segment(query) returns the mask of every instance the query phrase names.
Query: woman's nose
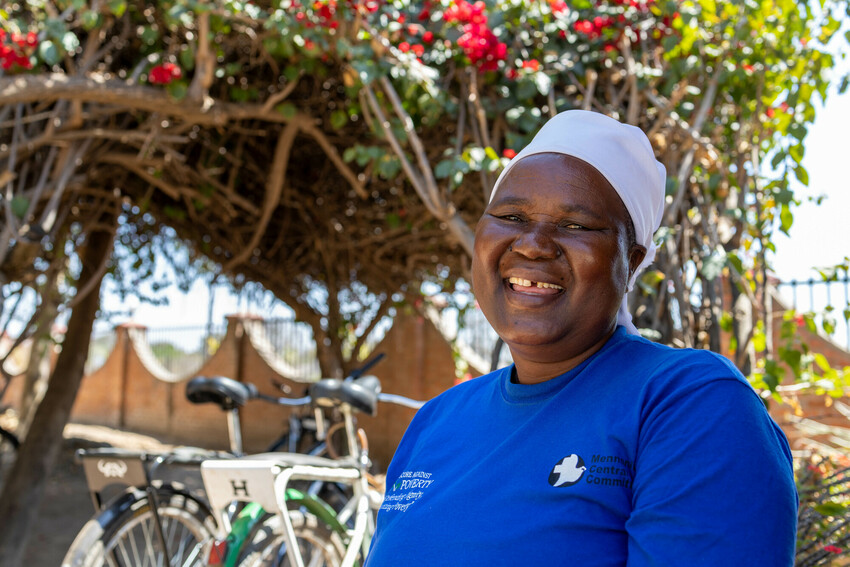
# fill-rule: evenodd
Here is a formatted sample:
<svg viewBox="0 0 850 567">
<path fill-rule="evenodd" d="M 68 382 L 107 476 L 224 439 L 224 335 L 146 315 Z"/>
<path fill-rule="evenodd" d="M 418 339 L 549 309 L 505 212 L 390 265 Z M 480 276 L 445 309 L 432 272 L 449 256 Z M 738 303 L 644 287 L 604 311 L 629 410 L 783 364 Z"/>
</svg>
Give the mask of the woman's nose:
<svg viewBox="0 0 850 567">
<path fill-rule="evenodd" d="M 554 238 L 554 228 L 547 223 L 529 223 L 526 227 L 515 239 L 510 247 L 512 251 L 533 260 L 542 259 L 550 259 L 560 256 L 561 252 L 560 247 Z"/>
</svg>

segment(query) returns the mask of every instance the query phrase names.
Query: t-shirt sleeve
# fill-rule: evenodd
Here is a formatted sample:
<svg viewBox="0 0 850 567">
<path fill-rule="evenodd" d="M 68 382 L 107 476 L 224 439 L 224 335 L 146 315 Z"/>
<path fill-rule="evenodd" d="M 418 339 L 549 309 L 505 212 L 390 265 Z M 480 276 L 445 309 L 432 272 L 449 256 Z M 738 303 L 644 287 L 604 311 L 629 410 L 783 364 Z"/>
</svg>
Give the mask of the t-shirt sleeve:
<svg viewBox="0 0 850 567">
<path fill-rule="evenodd" d="M 625 526 L 629 536 L 628 567 L 663 566 L 738 566 L 783 567 L 793 565 L 797 509 L 797 498 L 790 452 L 784 434 L 772 420 L 757 395 L 739 378 L 703 380 L 672 395 L 662 396 L 645 406 L 639 438 L 633 496 L 633 511 Z"/>
</svg>

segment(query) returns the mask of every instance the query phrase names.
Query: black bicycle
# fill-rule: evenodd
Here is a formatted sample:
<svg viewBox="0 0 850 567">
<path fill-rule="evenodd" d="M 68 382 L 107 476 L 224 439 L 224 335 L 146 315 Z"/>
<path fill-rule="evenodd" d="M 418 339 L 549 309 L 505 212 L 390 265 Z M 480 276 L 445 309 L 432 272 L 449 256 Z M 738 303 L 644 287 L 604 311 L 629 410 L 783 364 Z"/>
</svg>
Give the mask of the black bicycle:
<svg viewBox="0 0 850 567">
<path fill-rule="evenodd" d="M 215 519 L 210 510 L 200 474 L 200 462 L 213 458 L 232 458 L 243 454 L 238 410 L 250 400 L 257 399 L 284 406 L 304 407 L 304 399 L 278 398 L 260 394 L 253 384 L 242 383 L 225 377 L 196 377 L 187 383 L 186 396 L 194 404 L 214 403 L 227 413 L 230 451 L 224 452 L 193 448 L 181 448 L 162 453 L 151 453 L 110 448 L 77 451 L 77 460 L 82 463 L 96 513 L 80 531 L 66 554 L 62 567 L 133 567 L 141 565 L 197 566 L 206 564 L 217 528 Z M 301 411 L 292 411 L 288 429 L 270 445 L 269 451 L 298 451 L 313 455 L 324 456 L 334 453 L 320 424 L 326 420 Z M 302 487 L 306 493 L 321 493 L 330 502 L 343 506 L 347 497 L 343 490 L 329 483 L 316 483 Z M 346 380 L 354 380 L 384 357 L 379 354 L 349 376 Z M 235 517 L 242 504 L 234 502 L 234 507 L 224 518 Z"/>
</svg>

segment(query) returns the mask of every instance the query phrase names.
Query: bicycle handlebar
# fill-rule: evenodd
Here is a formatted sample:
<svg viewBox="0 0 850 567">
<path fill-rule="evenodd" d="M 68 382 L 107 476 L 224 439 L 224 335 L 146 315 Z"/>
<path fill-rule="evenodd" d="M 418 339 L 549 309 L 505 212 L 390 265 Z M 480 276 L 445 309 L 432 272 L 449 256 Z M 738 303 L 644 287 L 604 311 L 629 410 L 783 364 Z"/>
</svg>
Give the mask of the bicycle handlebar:
<svg viewBox="0 0 850 567">
<path fill-rule="evenodd" d="M 279 405 L 286 406 L 300 406 L 309 405 L 312 401 L 312 397 L 308 396 L 297 398 L 278 397 L 266 395 L 258 392 L 255 398 Z"/>
<path fill-rule="evenodd" d="M 393 403 L 393 404 L 417 410 L 423 406 L 426 402 L 425 401 L 415 400 L 400 395 L 394 394 L 380 393 L 378 396 L 378 401 L 382 402 Z"/>
</svg>

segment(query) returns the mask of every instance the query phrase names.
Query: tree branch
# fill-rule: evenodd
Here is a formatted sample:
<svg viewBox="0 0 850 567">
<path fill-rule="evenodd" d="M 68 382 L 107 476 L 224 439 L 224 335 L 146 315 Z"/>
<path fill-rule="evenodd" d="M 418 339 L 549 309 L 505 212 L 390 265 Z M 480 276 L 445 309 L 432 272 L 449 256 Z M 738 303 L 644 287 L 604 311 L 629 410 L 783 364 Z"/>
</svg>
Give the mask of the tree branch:
<svg viewBox="0 0 850 567">
<path fill-rule="evenodd" d="M 368 194 L 355 173 L 346 164 L 335 147 L 329 141 L 322 131 L 311 124 L 301 126 L 303 132 L 309 135 L 318 143 L 330 160 L 336 167 L 339 172 L 343 176 L 362 199 L 368 199 Z"/>
<path fill-rule="evenodd" d="M 288 166 L 290 153 L 296 137 L 300 129 L 300 125 L 294 122 L 287 125 L 281 132 L 278 138 L 271 169 L 266 186 L 265 197 L 262 210 L 262 215 L 258 221 L 257 228 L 247 245 L 222 267 L 222 273 L 230 273 L 234 268 L 248 259 L 258 245 L 280 200 L 286 180 L 286 170 Z"/>
</svg>

